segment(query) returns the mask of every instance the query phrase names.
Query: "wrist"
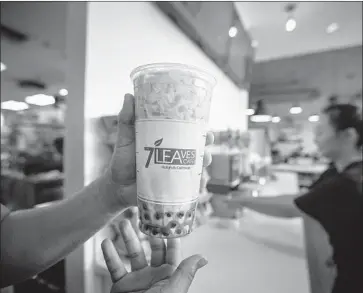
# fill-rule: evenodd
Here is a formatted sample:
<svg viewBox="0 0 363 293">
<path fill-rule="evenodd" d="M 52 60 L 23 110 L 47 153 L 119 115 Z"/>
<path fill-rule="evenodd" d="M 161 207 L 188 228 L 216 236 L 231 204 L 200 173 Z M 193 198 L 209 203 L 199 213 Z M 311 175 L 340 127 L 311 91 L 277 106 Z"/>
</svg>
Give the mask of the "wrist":
<svg viewBox="0 0 363 293">
<path fill-rule="evenodd" d="M 109 170 L 107 170 L 99 179 L 101 186 L 101 193 L 104 197 L 104 200 L 107 206 L 110 210 L 117 210 L 119 211 L 127 208 L 131 206 L 125 201 L 123 193 L 123 189 L 122 185 L 118 184 L 113 181 Z"/>
</svg>

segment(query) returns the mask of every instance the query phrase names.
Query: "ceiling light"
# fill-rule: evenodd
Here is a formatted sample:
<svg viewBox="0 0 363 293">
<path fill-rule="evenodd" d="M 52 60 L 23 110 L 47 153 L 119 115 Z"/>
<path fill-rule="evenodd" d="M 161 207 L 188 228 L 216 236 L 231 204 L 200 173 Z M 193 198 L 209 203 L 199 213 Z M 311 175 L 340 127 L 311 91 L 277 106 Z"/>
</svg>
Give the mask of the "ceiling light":
<svg viewBox="0 0 363 293">
<path fill-rule="evenodd" d="M 1 72 L 6 70 L 7 68 L 7 66 L 3 63 L 1 61 Z"/>
<path fill-rule="evenodd" d="M 339 29 L 339 25 L 336 23 L 332 23 L 326 28 L 326 32 L 330 34 L 331 33 L 333 33 Z"/>
<path fill-rule="evenodd" d="M 1 108 L 5 110 L 20 111 L 25 110 L 29 108 L 29 106 L 28 104 L 24 102 L 20 102 L 12 100 L 10 100 L 1 103 Z"/>
<path fill-rule="evenodd" d="M 293 114 L 298 114 L 302 113 L 302 108 L 299 106 L 294 106 L 290 108 L 290 113 Z"/>
<path fill-rule="evenodd" d="M 265 107 L 263 100 L 259 100 L 256 104 L 256 109 L 254 114 L 250 118 L 252 122 L 256 122 L 260 123 L 265 122 L 270 122 L 271 120 L 271 115 L 269 115 L 266 108 Z"/>
<path fill-rule="evenodd" d="M 275 117 L 272 117 L 271 122 L 275 123 L 279 123 L 281 120 L 281 118 L 277 116 L 273 116 Z"/>
<path fill-rule="evenodd" d="M 285 29 L 287 32 L 291 32 L 294 31 L 297 25 L 296 21 L 293 16 L 293 14 L 296 8 L 296 3 L 288 3 L 285 7 L 285 12 L 287 13 L 288 17 L 288 18 L 285 24 Z"/>
<path fill-rule="evenodd" d="M 250 119 L 251 119 L 251 121 L 259 123 L 270 122 L 271 120 L 271 116 L 269 115 L 252 115 Z"/>
<path fill-rule="evenodd" d="M 319 120 L 319 115 L 312 115 L 307 119 L 311 122 L 318 122 Z"/>
<path fill-rule="evenodd" d="M 292 18 L 289 18 L 286 23 L 285 26 L 285 28 L 287 32 L 291 32 L 295 30 L 297 25 L 296 20 Z"/>
<path fill-rule="evenodd" d="M 59 95 L 63 96 L 67 96 L 68 94 L 68 90 L 66 89 L 60 89 L 59 91 Z"/>
<path fill-rule="evenodd" d="M 238 29 L 234 26 L 232 26 L 229 30 L 229 35 L 232 39 L 233 38 L 237 35 L 238 31 Z"/>
<path fill-rule="evenodd" d="M 25 101 L 29 104 L 31 104 L 39 106 L 44 106 L 51 105 L 55 103 L 55 98 L 52 96 L 41 94 L 36 94 L 38 95 L 28 96 L 25 99 Z"/>
<path fill-rule="evenodd" d="M 255 112 L 255 110 L 251 108 L 250 108 L 246 110 L 246 114 L 249 116 L 253 115 Z"/>
<path fill-rule="evenodd" d="M 251 42 L 251 46 L 254 48 L 258 47 L 258 41 L 256 40 L 254 40 Z"/>
</svg>

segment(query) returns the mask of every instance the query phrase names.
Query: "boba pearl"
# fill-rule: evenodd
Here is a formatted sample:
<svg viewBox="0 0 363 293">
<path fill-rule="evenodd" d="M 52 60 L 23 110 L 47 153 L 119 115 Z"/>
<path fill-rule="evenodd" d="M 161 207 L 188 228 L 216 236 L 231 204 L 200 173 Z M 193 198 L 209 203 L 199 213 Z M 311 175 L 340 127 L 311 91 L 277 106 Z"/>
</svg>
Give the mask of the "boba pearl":
<svg viewBox="0 0 363 293">
<path fill-rule="evenodd" d="M 165 213 L 166 217 L 171 218 L 173 214 L 172 212 L 167 212 Z"/>
<path fill-rule="evenodd" d="M 175 232 L 177 233 L 175 234 L 181 234 L 182 232 L 183 231 L 179 228 L 178 229 L 177 228 Z"/>
<path fill-rule="evenodd" d="M 184 212 L 180 212 L 177 214 L 178 218 L 183 218 L 184 216 Z"/>
<path fill-rule="evenodd" d="M 162 219 L 163 217 L 163 213 L 160 212 L 156 212 L 155 215 L 155 219 L 158 220 Z"/>
<path fill-rule="evenodd" d="M 146 203 L 143 203 L 142 205 L 144 210 L 148 210 L 148 207 Z"/>
<path fill-rule="evenodd" d="M 144 219 L 147 221 L 151 220 L 150 219 L 150 215 L 146 213 L 144 215 Z"/>
</svg>

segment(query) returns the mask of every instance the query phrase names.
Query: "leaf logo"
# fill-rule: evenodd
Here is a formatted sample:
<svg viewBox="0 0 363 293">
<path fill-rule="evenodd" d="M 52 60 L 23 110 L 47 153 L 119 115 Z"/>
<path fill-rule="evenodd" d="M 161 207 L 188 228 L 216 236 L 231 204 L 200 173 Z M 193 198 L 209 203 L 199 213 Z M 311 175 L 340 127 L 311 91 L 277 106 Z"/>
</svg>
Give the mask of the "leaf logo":
<svg viewBox="0 0 363 293">
<path fill-rule="evenodd" d="M 163 140 L 163 138 L 160 139 L 155 141 L 154 144 L 156 146 L 160 146 Z"/>
</svg>

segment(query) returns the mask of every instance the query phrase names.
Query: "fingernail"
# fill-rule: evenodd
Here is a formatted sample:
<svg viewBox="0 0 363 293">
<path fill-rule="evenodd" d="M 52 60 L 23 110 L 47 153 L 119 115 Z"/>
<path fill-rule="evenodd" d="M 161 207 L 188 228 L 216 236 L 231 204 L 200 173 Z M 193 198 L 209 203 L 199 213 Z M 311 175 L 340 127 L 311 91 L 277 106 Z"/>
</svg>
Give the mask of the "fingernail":
<svg viewBox="0 0 363 293">
<path fill-rule="evenodd" d="M 204 258 L 202 258 L 202 259 L 198 261 L 197 266 L 198 270 L 199 269 L 203 267 L 208 264 L 208 261 Z"/>
</svg>

